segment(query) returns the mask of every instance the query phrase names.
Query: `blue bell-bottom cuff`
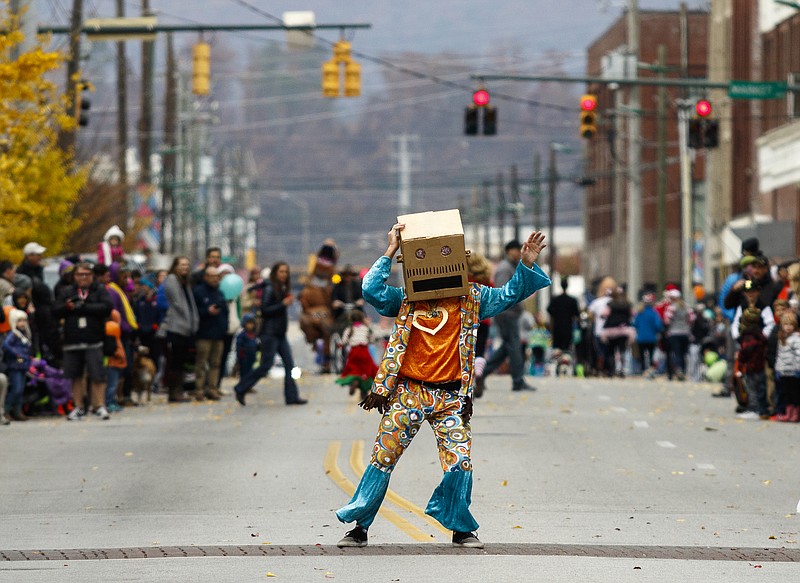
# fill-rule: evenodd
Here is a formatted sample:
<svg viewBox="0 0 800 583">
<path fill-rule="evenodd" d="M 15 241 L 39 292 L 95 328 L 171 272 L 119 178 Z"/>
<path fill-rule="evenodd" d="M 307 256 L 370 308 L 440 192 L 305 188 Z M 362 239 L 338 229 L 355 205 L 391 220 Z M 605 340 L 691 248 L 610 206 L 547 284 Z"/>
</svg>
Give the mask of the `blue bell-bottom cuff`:
<svg viewBox="0 0 800 583">
<path fill-rule="evenodd" d="M 364 473 L 358 486 L 352 498 L 348 504 L 336 511 L 337 518 L 344 523 L 355 522 L 366 529 L 370 526 L 379 510 L 388 489 L 390 473 L 381 471 L 370 464 Z"/>
<path fill-rule="evenodd" d="M 471 532 L 476 530 L 480 527 L 468 509 L 471 503 L 471 495 L 473 478 L 472 471 L 463 471 L 458 470 L 444 473 L 442 480 L 433 493 L 425 511 L 425 513 L 431 516 L 441 523 L 447 529 L 460 532 Z"/>
</svg>

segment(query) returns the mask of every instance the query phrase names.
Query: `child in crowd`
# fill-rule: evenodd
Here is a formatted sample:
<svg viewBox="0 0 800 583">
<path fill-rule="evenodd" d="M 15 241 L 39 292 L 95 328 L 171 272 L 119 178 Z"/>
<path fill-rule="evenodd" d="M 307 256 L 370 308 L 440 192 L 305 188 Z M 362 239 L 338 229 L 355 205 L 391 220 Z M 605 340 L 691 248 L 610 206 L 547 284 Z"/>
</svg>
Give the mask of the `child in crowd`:
<svg viewBox="0 0 800 583">
<path fill-rule="evenodd" d="M 642 373 L 650 378 L 655 377 L 656 371 L 654 355 L 659 336 L 664 330 L 663 322 L 654 308 L 655 300 L 655 293 L 649 292 L 642 296 L 643 306 L 634 318 L 633 325 L 636 331 L 636 342 L 638 346 Z"/>
<path fill-rule="evenodd" d="M 113 355 L 108 357 L 106 365 L 107 374 L 106 401 L 106 407 L 107 411 L 112 412 L 120 411 L 122 407 L 117 400 L 117 395 L 119 380 L 127 367 L 127 360 L 125 350 L 121 340 L 121 329 L 120 325 L 121 317 L 117 310 L 112 310 L 111 317 L 105 324 L 106 335 L 114 337 L 116 341 L 116 349 Z"/>
<path fill-rule="evenodd" d="M 780 336 L 782 332 L 782 328 L 780 324 L 782 316 L 789 308 L 788 300 L 778 299 L 773 302 L 772 307 L 775 325 L 767 337 L 766 344 L 766 360 L 767 390 L 768 400 L 773 409 L 774 413 L 779 414 L 785 413 L 785 404 L 780 394 L 780 388 L 777 383 L 775 369 Z"/>
<path fill-rule="evenodd" d="M 110 265 L 113 263 L 124 263 L 124 251 L 122 246 L 122 242 L 124 238 L 124 234 L 118 225 L 114 225 L 105 232 L 102 242 L 98 242 L 98 248 L 97 255 L 99 264 Z"/>
<path fill-rule="evenodd" d="M 747 410 L 737 416 L 742 419 L 765 419 L 769 417 L 766 387 L 765 365 L 766 361 L 766 340 L 762 331 L 762 318 L 760 309 L 751 304 L 751 305 L 742 311 L 739 323 L 739 362 L 747 395 Z"/>
<path fill-rule="evenodd" d="M 791 310 L 785 310 L 782 315 L 780 321 L 780 332 L 775 367 L 776 380 L 778 384 L 781 400 L 785 407 L 785 412 L 776 416 L 776 420 L 784 422 L 800 422 L 800 333 L 796 316 Z"/>
<path fill-rule="evenodd" d="M 237 336 L 235 341 L 237 361 L 240 377 L 244 377 L 253 369 L 260 347 L 260 341 L 256 333 L 256 327 L 257 323 L 256 316 L 252 313 L 245 313 L 241 319 L 241 324 L 243 328 Z"/>
<path fill-rule="evenodd" d="M 31 366 L 32 348 L 31 333 L 28 323 L 28 315 L 21 310 L 15 309 L 10 312 L 9 318 L 11 329 L 4 340 L 2 350 L 8 378 L 9 386 L 5 401 L 5 410 L 13 421 L 25 421 L 29 418 L 22 412 L 27 370 Z"/>
<path fill-rule="evenodd" d="M 378 370 L 369 350 L 369 346 L 373 341 L 372 329 L 365 323 L 365 314 L 360 310 L 356 309 L 351 312 L 351 325 L 343 332 L 342 341 L 348 351 L 346 362 L 340 378 L 336 380 L 337 384 L 350 387 L 348 394 L 352 395 L 359 389 L 361 398 L 366 397 L 370 390 L 374 377 Z"/>
</svg>

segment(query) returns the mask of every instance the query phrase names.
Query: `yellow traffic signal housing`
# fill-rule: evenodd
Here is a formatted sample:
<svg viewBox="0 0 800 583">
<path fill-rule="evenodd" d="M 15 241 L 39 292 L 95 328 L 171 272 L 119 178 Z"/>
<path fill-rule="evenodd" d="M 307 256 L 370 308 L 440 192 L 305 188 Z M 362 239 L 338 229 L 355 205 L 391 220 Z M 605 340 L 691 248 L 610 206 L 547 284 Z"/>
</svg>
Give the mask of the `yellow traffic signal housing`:
<svg viewBox="0 0 800 583">
<path fill-rule="evenodd" d="M 335 60 L 332 59 L 322 64 L 322 93 L 324 97 L 335 98 L 339 96 L 340 92 L 340 78 L 339 67 Z"/>
<path fill-rule="evenodd" d="M 84 95 L 85 92 L 94 91 L 95 89 L 92 83 L 84 80 L 81 80 L 76 83 L 74 102 L 74 115 L 77 122 L 80 127 L 84 127 L 89 125 L 88 113 L 91 107 L 91 102 L 88 95 Z"/>
<path fill-rule="evenodd" d="M 597 131 L 596 120 L 597 97 L 592 94 L 586 94 L 581 97 L 580 106 L 581 110 L 580 117 L 580 135 L 585 139 L 589 139 L 593 138 Z"/>
<path fill-rule="evenodd" d="M 196 95 L 208 95 L 210 92 L 210 46 L 208 43 L 200 42 L 193 46 L 192 92 Z"/>
<path fill-rule="evenodd" d="M 580 134 L 582 138 L 589 139 L 593 138 L 597 131 L 596 122 L 596 114 L 592 111 L 585 111 L 581 113 L 580 120 Z"/>
<path fill-rule="evenodd" d="M 347 97 L 358 97 L 361 93 L 361 66 L 354 61 L 349 61 L 345 63 L 344 71 L 345 75 L 344 88 L 344 95 Z"/>
<path fill-rule="evenodd" d="M 348 63 L 351 59 L 351 43 L 346 41 L 341 40 L 333 44 L 334 59 L 336 63 Z"/>
</svg>

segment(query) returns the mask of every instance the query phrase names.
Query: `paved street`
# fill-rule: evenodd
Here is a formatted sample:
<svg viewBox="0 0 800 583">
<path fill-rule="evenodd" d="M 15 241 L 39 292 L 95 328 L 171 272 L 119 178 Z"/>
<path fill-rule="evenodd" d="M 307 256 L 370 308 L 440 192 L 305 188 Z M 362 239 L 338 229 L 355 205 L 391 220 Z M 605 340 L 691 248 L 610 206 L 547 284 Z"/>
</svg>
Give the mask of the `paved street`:
<svg viewBox="0 0 800 583">
<path fill-rule="evenodd" d="M 663 581 L 670 577 L 707 581 L 787 581 L 796 576 L 800 552 L 797 507 L 800 496 L 800 467 L 797 463 L 800 425 L 735 420 L 732 401 L 709 398 L 713 386 L 640 380 L 532 379 L 540 390 L 534 393 L 511 393 L 508 377 L 490 377 L 486 396 L 477 402 L 473 424 L 475 479 L 472 507 L 486 551 L 452 550 L 449 535 L 421 513 L 441 476 L 431 432 L 425 427 L 396 470 L 384 510 L 370 530 L 370 548 L 342 551 L 334 546 L 345 530 L 332 511 L 346 502 L 366 462 L 379 415 L 362 411 L 332 377 L 304 374 L 298 385 L 310 402 L 306 407 L 283 406 L 281 379 L 264 379 L 243 409 L 229 396 L 217 403 L 166 405 L 161 395 L 152 405 L 123 411 L 105 422 L 92 418 L 76 424 L 53 418 L 0 428 L 3 452 L 0 479 L 0 581 L 261 581 L 273 575 L 283 581 L 433 581 L 450 572 L 463 581 Z M 37 549 L 63 552 L 36 555 Z"/>
</svg>

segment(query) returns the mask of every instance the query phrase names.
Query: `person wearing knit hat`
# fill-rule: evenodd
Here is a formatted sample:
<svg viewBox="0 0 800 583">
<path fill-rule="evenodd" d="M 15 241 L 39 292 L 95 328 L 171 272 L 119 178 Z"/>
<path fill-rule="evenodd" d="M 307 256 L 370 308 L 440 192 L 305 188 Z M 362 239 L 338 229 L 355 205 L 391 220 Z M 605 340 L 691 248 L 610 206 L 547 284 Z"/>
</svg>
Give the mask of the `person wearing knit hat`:
<svg viewBox="0 0 800 583">
<path fill-rule="evenodd" d="M 105 232 L 102 242 L 98 243 L 97 259 L 99 264 L 108 265 L 114 262 L 122 263 L 124 260 L 124 251 L 122 247 L 122 243 L 124 239 L 124 234 L 118 225 L 114 225 Z"/>
<path fill-rule="evenodd" d="M 744 267 L 737 262 L 734 271 L 727 276 L 720 288 L 718 299 L 718 305 L 721 309 L 726 319 L 732 323 L 735 313 L 735 305 L 729 308 L 725 306 L 725 300 L 735 283 L 740 280 L 746 275 L 743 272 Z M 741 247 L 741 257 L 744 258 L 761 254 L 759 240 L 756 238 L 750 238 L 743 241 Z"/>
<path fill-rule="evenodd" d="M 12 309 L 9 314 L 10 331 L 3 342 L 2 347 L 3 357 L 9 382 L 9 386 L 4 405 L 4 409 L 14 421 L 25 421 L 29 418 L 22 412 L 24 390 L 26 382 L 26 373 L 31 364 L 32 350 L 31 333 L 28 324 L 28 313 L 18 309 Z"/>
<path fill-rule="evenodd" d="M 743 381 L 747 395 L 747 409 L 738 416 L 743 419 L 768 418 L 767 382 L 766 377 L 766 359 L 767 339 L 770 335 L 775 322 L 771 306 L 761 304 L 760 294 L 762 290 L 761 281 L 755 278 L 750 278 L 736 283 L 741 285 L 741 292 L 746 303 L 737 307 L 731 332 L 732 337 L 737 341 L 739 348 L 737 357 L 740 371 L 743 371 Z"/>
</svg>

